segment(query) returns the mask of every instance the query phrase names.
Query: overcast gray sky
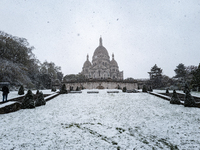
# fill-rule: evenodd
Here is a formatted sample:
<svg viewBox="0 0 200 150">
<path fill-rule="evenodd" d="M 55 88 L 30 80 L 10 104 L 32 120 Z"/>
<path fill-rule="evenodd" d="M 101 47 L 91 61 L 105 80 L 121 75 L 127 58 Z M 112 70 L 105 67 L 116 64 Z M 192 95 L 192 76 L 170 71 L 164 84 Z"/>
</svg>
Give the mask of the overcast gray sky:
<svg viewBox="0 0 200 150">
<path fill-rule="evenodd" d="M 175 75 L 174 70 L 179 63 L 183 63 L 187 66 L 192 65 L 198 65 L 200 62 L 200 0 L 107 0 L 0 0 L 0 30 L 16 36 L 26 38 L 31 46 L 35 47 L 34 53 L 38 59 L 42 62 L 46 60 L 54 62 L 57 66 L 61 66 L 63 74 L 76 74 L 81 72 L 83 64 L 88 53 L 90 62 L 94 52 L 99 43 L 99 39 L 101 35 L 103 39 L 103 46 L 107 49 L 110 56 L 114 53 L 115 59 L 118 63 L 119 69 L 124 71 L 124 77 L 143 78 L 148 78 L 148 72 L 155 64 L 163 69 L 163 74 L 167 75 L 171 77 Z"/>
</svg>

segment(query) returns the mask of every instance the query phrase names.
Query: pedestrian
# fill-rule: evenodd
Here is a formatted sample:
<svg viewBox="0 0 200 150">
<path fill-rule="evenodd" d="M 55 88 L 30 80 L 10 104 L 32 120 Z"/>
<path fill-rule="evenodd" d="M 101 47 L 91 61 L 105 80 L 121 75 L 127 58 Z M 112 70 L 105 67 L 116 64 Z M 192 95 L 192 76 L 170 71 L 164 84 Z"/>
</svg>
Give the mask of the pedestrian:
<svg viewBox="0 0 200 150">
<path fill-rule="evenodd" d="M 2 90 L 3 94 L 3 103 L 5 98 L 5 101 L 7 101 L 7 97 L 8 97 L 9 90 L 7 86 L 3 86 Z"/>
</svg>

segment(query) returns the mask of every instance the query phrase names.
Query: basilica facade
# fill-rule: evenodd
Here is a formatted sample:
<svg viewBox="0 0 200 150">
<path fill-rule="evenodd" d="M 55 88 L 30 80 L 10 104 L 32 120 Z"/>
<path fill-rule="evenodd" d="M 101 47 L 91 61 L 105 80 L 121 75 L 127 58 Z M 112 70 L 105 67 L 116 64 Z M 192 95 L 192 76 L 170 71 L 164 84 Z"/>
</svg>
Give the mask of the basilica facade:
<svg viewBox="0 0 200 150">
<path fill-rule="evenodd" d="M 95 50 L 92 58 L 92 62 L 89 61 L 89 56 L 88 54 L 86 60 L 83 65 L 81 74 L 83 74 L 86 78 L 101 79 L 123 79 L 123 71 L 119 71 L 119 67 L 117 62 L 114 58 L 114 54 L 112 54 L 112 60 L 110 60 L 110 57 L 107 50 L 103 45 L 102 42 L 102 38 L 100 37 L 99 41 L 99 45 Z"/>
</svg>

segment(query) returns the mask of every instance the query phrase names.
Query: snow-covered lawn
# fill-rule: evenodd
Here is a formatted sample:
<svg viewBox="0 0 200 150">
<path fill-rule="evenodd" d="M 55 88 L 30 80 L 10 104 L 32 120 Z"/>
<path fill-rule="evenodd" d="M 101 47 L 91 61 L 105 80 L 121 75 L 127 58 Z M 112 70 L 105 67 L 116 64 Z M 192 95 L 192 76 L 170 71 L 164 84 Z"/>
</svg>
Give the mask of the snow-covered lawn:
<svg viewBox="0 0 200 150">
<path fill-rule="evenodd" d="M 27 149 L 31 150 L 62 149 L 66 150 L 71 149 L 127 149 L 133 150 L 134 149 L 166 149 L 174 148 L 191 150 L 200 148 L 200 108 L 186 108 L 181 105 L 170 105 L 168 101 L 162 99 L 146 93 L 117 93 L 108 94 L 105 90 L 100 90 L 99 94 L 87 94 L 87 90 L 85 90 L 80 94 L 72 94 L 60 95 L 53 99 L 47 102 L 45 106 L 38 107 L 34 109 L 19 110 L 19 111 L 12 113 L 0 115 L 0 149 Z"/>
</svg>

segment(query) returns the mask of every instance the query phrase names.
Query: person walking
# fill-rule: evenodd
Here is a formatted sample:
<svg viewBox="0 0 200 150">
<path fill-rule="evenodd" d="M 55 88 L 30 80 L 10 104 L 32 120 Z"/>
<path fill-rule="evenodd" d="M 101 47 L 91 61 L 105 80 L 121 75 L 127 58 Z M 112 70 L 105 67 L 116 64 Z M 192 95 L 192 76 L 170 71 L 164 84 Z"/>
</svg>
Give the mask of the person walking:
<svg viewBox="0 0 200 150">
<path fill-rule="evenodd" d="M 9 90 L 7 86 L 3 86 L 2 90 L 3 94 L 3 103 L 5 98 L 5 101 L 7 101 L 7 97 L 8 97 Z"/>
</svg>

